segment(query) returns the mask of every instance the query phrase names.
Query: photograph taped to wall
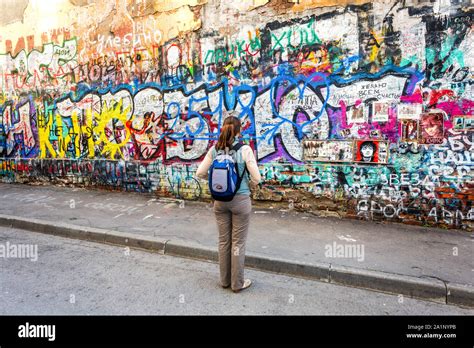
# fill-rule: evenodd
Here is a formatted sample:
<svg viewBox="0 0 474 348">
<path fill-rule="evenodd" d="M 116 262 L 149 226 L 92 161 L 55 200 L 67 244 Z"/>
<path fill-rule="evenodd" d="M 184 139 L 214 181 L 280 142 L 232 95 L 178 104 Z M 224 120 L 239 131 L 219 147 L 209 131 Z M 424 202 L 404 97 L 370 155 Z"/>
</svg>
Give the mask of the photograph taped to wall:
<svg viewBox="0 0 474 348">
<path fill-rule="evenodd" d="M 386 164 L 388 161 L 389 144 L 387 141 L 383 141 L 370 139 L 363 139 L 355 141 L 355 153 L 354 162 L 366 163 L 377 164 Z"/>
<path fill-rule="evenodd" d="M 353 106 L 347 111 L 347 115 L 348 119 L 347 121 L 349 124 L 354 123 L 366 123 L 368 120 L 368 115 L 367 108 L 361 102 L 361 104 L 357 106 Z"/>
<path fill-rule="evenodd" d="M 468 117 L 465 117 L 464 120 L 464 126 L 466 130 L 474 130 L 474 117 L 472 116 Z"/>
<path fill-rule="evenodd" d="M 473 130 L 474 128 L 474 116 L 472 115 L 459 115 L 453 117 L 453 122 L 454 126 L 453 126 L 455 130 Z"/>
<path fill-rule="evenodd" d="M 371 130 L 370 133 L 370 137 L 373 138 L 379 138 L 381 137 L 381 133 L 380 130 Z"/>
<path fill-rule="evenodd" d="M 420 134 L 420 144 L 442 144 L 444 139 L 444 115 L 440 112 L 432 112 L 428 113 L 422 114 L 419 122 Z"/>
<path fill-rule="evenodd" d="M 402 103 L 397 105 L 397 115 L 398 119 L 413 119 L 417 120 L 419 119 L 422 112 L 422 105 L 420 104 L 412 104 Z"/>
<path fill-rule="evenodd" d="M 345 129 L 340 130 L 340 135 L 344 137 L 349 137 L 351 133 L 351 130 L 347 128 Z"/>
<path fill-rule="evenodd" d="M 419 128 L 418 120 L 413 120 L 405 119 L 407 120 L 402 120 L 400 124 L 401 134 L 401 141 L 410 142 L 414 142 L 418 141 L 419 131 L 418 132 Z"/>
<path fill-rule="evenodd" d="M 453 128 L 457 130 L 461 130 L 464 129 L 464 116 L 454 116 L 453 119 Z"/>
<path fill-rule="evenodd" d="M 391 102 L 387 101 L 374 101 L 372 104 L 372 122 L 388 122 L 389 116 L 389 110 L 392 104 Z"/>
<path fill-rule="evenodd" d="M 309 161 L 332 162 L 352 162 L 353 156 L 353 141 L 337 140 L 329 140 L 325 141 L 313 140 L 303 140 L 303 155 L 304 159 Z"/>
</svg>

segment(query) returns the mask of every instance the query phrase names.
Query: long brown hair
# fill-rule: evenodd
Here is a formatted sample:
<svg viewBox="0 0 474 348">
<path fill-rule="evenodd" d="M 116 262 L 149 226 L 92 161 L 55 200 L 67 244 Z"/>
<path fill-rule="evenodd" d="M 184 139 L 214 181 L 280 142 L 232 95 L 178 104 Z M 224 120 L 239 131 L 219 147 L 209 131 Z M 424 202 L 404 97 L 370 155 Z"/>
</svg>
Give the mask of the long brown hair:
<svg viewBox="0 0 474 348">
<path fill-rule="evenodd" d="M 219 137 L 216 147 L 217 150 L 225 150 L 226 147 L 231 148 L 236 135 L 240 133 L 241 127 L 241 121 L 237 117 L 233 116 L 228 116 L 224 121 Z"/>
</svg>

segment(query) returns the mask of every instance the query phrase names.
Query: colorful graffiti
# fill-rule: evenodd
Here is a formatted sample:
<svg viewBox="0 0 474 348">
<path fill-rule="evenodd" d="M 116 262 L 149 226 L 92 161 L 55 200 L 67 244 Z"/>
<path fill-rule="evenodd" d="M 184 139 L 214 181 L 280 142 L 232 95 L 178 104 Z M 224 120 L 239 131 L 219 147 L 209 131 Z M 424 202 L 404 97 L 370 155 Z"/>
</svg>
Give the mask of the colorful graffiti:
<svg viewBox="0 0 474 348">
<path fill-rule="evenodd" d="M 189 199 L 209 198 L 206 185 L 193 177 L 196 167 L 216 140 L 225 117 L 236 114 L 243 122 L 243 139 L 255 150 L 266 184 L 253 195 L 256 200 L 291 200 L 301 209 L 317 212 L 323 202 L 329 202 L 325 208 L 337 211 L 344 216 L 468 228 L 474 219 L 473 145 L 472 46 L 472 9 L 458 8 L 447 14 L 435 14 L 430 6 L 410 7 L 397 1 L 381 18 L 371 4 L 301 17 L 275 19 L 260 25 L 237 25 L 234 34 L 223 36 L 216 30 L 198 30 L 163 43 L 160 34 L 154 26 L 147 35 L 142 28 L 134 34 L 121 33 L 117 40 L 98 34 L 95 46 L 83 49 L 81 41 L 69 33 L 62 43 L 43 43 L 42 49 L 29 47 L 0 55 L 0 176 L 4 181 L 65 180 L 71 183 L 169 195 Z"/>
</svg>

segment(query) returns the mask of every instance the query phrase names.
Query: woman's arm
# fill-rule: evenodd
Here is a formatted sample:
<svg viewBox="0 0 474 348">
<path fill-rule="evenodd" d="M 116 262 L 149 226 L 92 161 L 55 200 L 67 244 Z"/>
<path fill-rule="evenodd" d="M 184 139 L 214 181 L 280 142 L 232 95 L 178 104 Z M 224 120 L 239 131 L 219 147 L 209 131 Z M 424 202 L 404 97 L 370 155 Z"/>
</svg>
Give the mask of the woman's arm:
<svg viewBox="0 0 474 348">
<path fill-rule="evenodd" d="M 212 152 L 214 147 L 211 147 L 211 148 L 206 155 L 204 159 L 200 164 L 196 172 L 196 176 L 201 179 L 207 179 L 208 177 L 208 171 L 212 163 Z"/>
<path fill-rule="evenodd" d="M 252 149 L 250 146 L 247 145 L 242 148 L 242 156 L 246 164 L 252 182 L 256 184 L 260 183 L 261 179 L 261 176 L 258 167 L 257 162 Z"/>
</svg>

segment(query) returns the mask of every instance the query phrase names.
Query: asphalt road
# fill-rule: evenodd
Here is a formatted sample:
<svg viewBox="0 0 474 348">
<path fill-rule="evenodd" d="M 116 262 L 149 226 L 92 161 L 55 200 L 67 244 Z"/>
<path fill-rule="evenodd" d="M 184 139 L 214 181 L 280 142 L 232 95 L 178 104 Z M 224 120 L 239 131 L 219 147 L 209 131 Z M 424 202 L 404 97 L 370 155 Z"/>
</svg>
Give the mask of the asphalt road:
<svg viewBox="0 0 474 348">
<path fill-rule="evenodd" d="M 159 315 L 166 314 L 181 315 L 185 314 L 200 315 L 212 314 L 223 315 L 276 315 L 285 314 L 298 315 L 302 314 L 321 315 L 427 315 L 474 314 L 474 310 L 391 295 L 308 280 L 250 270 L 246 270 L 246 276 L 254 280 L 254 286 L 239 294 L 220 288 L 218 281 L 218 269 L 216 264 L 167 256 L 114 246 L 64 238 L 8 228 L 0 228 L 0 247 L 26 245 L 37 245 L 37 261 L 32 248 L 30 258 L 0 258 L 0 315 L 84 315 L 88 314 L 105 315 L 127 314 L 134 315 L 148 314 Z"/>
</svg>

